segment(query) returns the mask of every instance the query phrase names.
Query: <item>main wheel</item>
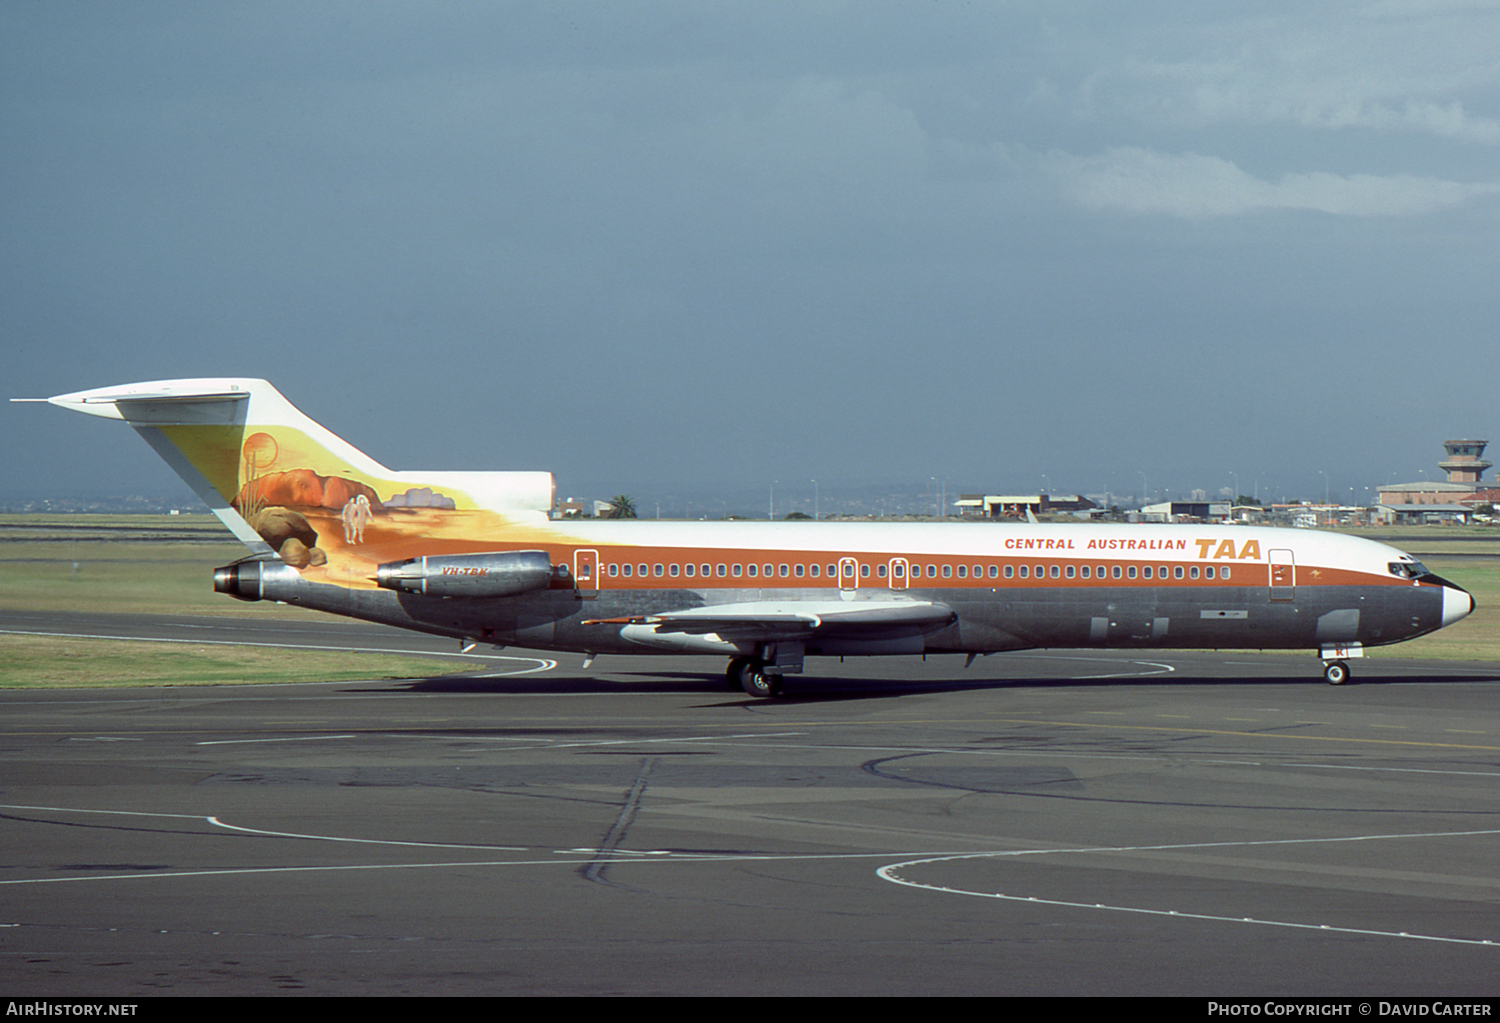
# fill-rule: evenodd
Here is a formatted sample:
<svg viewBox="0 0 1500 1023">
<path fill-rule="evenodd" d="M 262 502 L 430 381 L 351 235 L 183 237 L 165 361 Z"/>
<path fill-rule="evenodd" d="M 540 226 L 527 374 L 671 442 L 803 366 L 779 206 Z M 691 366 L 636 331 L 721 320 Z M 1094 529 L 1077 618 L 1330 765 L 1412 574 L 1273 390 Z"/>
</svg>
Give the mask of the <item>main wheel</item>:
<svg viewBox="0 0 1500 1023">
<path fill-rule="evenodd" d="M 1345 661 L 1333 661 L 1326 664 L 1324 673 L 1325 681 L 1330 685 L 1343 685 L 1348 679 L 1350 675 L 1350 669 Z"/>
<path fill-rule="evenodd" d="M 781 680 L 780 675 L 766 672 L 764 662 L 757 657 L 740 657 L 731 662 L 728 673 L 729 677 L 735 681 L 744 692 L 754 697 L 767 698 L 776 696 L 780 692 Z"/>
<path fill-rule="evenodd" d="M 738 692 L 743 691 L 741 676 L 746 667 L 753 659 L 749 657 L 739 657 L 731 659 L 725 673 L 726 688 L 731 692 Z"/>
</svg>

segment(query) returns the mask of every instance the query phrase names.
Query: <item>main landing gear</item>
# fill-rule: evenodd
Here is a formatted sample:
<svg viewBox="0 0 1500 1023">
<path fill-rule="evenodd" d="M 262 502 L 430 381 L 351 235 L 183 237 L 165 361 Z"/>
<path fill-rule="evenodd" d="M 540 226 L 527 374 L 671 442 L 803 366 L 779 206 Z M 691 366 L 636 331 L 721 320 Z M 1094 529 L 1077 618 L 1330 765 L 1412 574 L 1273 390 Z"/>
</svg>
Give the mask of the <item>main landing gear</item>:
<svg viewBox="0 0 1500 1023">
<path fill-rule="evenodd" d="M 1350 669 L 1348 663 L 1342 660 L 1325 661 L 1324 674 L 1325 681 L 1330 685 L 1338 686 L 1347 682 L 1350 676 Z"/>
<path fill-rule="evenodd" d="M 763 698 L 774 697 L 780 693 L 782 678 L 781 673 L 774 673 L 766 671 L 766 662 L 759 657 L 749 656 L 741 656 L 731 660 L 726 671 L 726 681 L 731 691 L 739 689 L 751 696 Z"/>
</svg>

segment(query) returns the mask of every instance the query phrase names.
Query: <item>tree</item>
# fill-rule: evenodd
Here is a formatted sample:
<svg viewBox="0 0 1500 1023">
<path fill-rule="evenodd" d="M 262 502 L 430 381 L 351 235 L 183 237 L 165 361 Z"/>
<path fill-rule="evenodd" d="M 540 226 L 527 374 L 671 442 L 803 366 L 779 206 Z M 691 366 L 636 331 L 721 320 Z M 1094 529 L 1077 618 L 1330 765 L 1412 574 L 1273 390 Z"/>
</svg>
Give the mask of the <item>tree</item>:
<svg viewBox="0 0 1500 1023">
<path fill-rule="evenodd" d="M 614 519 L 636 519 L 637 515 L 633 500 L 629 495 L 620 494 L 610 499 L 610 509 L 607 517 Z"/>
</svg>

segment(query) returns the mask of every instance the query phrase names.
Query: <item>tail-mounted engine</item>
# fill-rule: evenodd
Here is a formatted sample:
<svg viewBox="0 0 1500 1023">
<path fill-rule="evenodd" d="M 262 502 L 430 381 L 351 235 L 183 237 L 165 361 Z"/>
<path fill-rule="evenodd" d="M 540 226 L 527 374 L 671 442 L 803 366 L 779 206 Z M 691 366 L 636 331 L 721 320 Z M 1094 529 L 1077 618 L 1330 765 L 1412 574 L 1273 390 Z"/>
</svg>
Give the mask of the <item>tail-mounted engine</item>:
<svg viewBox="0 0 1500 1023">
<path fill-rule="evenodd" d="M 572 586 L 566 565 L 553 566 L 546 551 L 514 551 L 508 552 L 442 556 L 427 556 L 380 564 L 376 570 L 376 584 L 383 588 L 427 596 L 481 598 L 503 597 L 552 587 L 557 582 Z"/>
</svg>

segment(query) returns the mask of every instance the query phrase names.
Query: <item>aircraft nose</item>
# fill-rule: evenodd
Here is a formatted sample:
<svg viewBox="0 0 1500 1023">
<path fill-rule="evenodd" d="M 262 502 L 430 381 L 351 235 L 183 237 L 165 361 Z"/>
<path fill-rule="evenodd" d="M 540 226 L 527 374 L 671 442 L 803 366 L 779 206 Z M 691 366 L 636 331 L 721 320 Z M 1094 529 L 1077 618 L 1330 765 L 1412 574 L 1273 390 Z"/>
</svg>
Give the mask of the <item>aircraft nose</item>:
<svg viewBox="0 0 1500 1023">
<path fill-rule="evenodd" d="M 1443 590 L 1442 625 L 1445 627 L 1465 617 L 1473 611 L 1474 603 L 1471 593 L 1451 584 L 1445 584 Z"/>
</svg>

